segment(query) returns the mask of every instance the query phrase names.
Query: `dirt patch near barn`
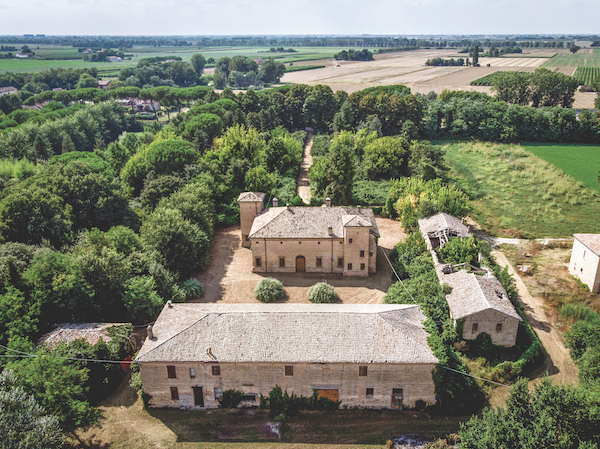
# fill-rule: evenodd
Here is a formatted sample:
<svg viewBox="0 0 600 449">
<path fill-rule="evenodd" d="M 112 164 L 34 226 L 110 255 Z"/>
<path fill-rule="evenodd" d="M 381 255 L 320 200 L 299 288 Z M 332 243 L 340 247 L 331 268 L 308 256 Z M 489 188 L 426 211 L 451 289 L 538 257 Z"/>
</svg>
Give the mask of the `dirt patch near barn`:
<svg viewBox="0 0 600 449">
<path fill-rule="evenodd" d="M 211 263 L 209 268 L 197 278 L 206 285 L 206 297 L 191 302 L 257 303 L 253 291 L 257 283 L 266 277 L 273 277 L 278 279 L 284 284 L 286 295 L 285 303 L 309 303 L 307 296 L 308 289 L 317 282 L 325 281 L 333 285 L 340 296 L 340 303 L 380 303 L 392 282 L 389 266 L 382 252 L 389 253 L 397 243 L 405 238 L 405 234 L 397 221 L 376 217 L 377 223 L 381 236 L 378 242 L 379 246 L 377 258 L 377 272 L 366 278 L 350 278 L 339 274 L 323 273 L 252 273 L 252 253 L 250 249 L 241 247 L 241 243 L 239 227 L 231 227 L 217 232 L 211 253 Z"/>
</svg>

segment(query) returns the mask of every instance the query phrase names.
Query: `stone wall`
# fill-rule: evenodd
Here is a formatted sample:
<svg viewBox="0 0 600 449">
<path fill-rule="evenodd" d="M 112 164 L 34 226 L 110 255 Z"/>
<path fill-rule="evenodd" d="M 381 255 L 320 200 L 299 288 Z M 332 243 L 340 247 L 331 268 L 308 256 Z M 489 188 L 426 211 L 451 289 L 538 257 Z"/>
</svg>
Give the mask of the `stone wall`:
<svg viewBox="0 0 600 449">
<path fill-rule="evenodd" d="M 480 333 L 484 332 L 490 335 L 493 343 L 499 346 L 511 347 L 515 345 L 520 321 L 515 318 L 506 315 L 494 310 L 489 309 L 469 316 L 465 318 L 463 329 L 463 340 L 475 340 Z M 477 331 L 473 330 L 473 324 L 477 324 Z M 496 330 L 499 323 L 501 326 L 501 331 Z"/>
<path fill-rule="evenodd" d="M 240 222 L 241 234 L 242 246 L 250 248 L 250 241 L 246 239 L 250 232 L 252 225 L 257 214 L 261 212 L 263 208 L 263 202 L 255 202 L 243 201 L 239 203 L 240 209 Z"/>
<path fill-rule="evenodd" d="M 245 402 L 244 405 L 258 405 L 261 393 L 264 397 L 277 385 L 289 393 L 311 397 L 314 389 L 338 390 L 342 406 L 366 408 L 391 408 L 391 397 L 394 389 L 403 389 L 403 407 L 413 407 L 419 398 L 429 404 L 435 403 L 434 385 L 431 373 L 435 364 L 320 364 L 238 363 L 192 363 L 174 362 L 172 363 L 145 363 L 140 366 L 144 391 L 151 395 L 150 407 L 202 408 L 194 405 L 194 396 L 192 387 L 202 387 L 202 395 L 205 408 L 215 408 L 219 405 L 214 395 L 229 389 L 241 390 L 248 395 L 256 395 L 256 402 Z M 168 378 L 167 364 L 175 366 L 176 378 Z M 171 387 L 177 387 L 179 400 L 171 400 Z M 359 366 L 367 366 L 367 376 L 359 376 Z M 292 375 L 286 375 L 285 365 L 292 366 Z M 218 367 L 218 374 L 213 374 L 213 367 Z M 372 395 L 367 396 L 367 389 L 372 389 Z M 190 368 L 195 371 L 192 379 Z"/>
<path fill-rule="evenodd" d="M 590 291 L 598 293 L 600 290 L 600 258 L 576 238 L 574 240 L 572 252 L 569 266 L 569 270 L 572 275 L 579 279 L 590 288 Z"/>
</svg>

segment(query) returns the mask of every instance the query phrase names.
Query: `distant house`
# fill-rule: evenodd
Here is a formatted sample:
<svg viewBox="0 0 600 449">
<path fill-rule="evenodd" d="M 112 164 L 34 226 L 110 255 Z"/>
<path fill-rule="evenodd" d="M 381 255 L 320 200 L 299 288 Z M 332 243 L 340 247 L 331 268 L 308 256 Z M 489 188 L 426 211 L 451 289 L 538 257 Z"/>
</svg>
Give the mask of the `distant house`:
<svg viewBox="0 0 600 449">
<path fill-rule="evenodd" d="M 446 213 L 441 212 L 432 216 L 418 220 L 419 228 L 428 245 L 428 249 L 434 249 L 438 247 L 443 247 L 448 240 L 453 237 L 468 237 L 470 234 L 469 229 L 461 220 Z"/>
<path fill-rule="evenodd" d="M 155 112 L 161 110 L 161 105 L 159 101 L 150 99 L 146 100 L 142 100 L 137 98 L 131 98 L 124 100 L 117 100 L 125 106 L 131 108 L 136 112 Z"/>
<path fill-rule="evenodd" d="M 15 87 L 11 86 L 7 86 L 5 87 L 0 87 L 0 96 L 11 94 L 15 94 L 19 92 L 18 91 Z"/>
<path fill-rule="evenodd" d="M 90 48 L 88 48 L 84 50 L 84 53 L 87 54 L 92 54 L 95 52 Z"/>
<path fill-rule="evenodd" d="M 394 408 L 413 407 L 418 399 L 430 404 L 436 403 L 432 371 L 438 362 L 427 342 L 427 333 L 423 327 L 424 316 L 417 305 L 351 304 L 188 304 L 166 304 L 135 359 L 139 363 L 144 392 L 150 394 L 150 407 L 197 408 L 216 408 L 223 391 L 232 389 L 244 392 L 243 405 L 258 405 L 260 395 L 266 396 L 277 385 L 290 394 L 309 396 L 316 392 L 318 396 L 341 401 L 342 406 L 366 408 Z"/>
<path fill-rule="evenodd" d="M 17 53 L 16 52 L 15 57 L 23 59 L 26 58 L 30 58 L 34 56 L 34 53 L 30 52 L 27 52 L 23 53 Z"/>
<path fill-rule="evenodd" d="M 569 265 L 569 272 L 590 288 L 590 292 L 600 293 L 600 234 L 574 234 L 574 240 L 571 257 Z"/>
<path fill-rule="evenodd" d="M 106 59 L 109 62 L 121 62 L 122 60 L 122 58 L 121 57 L 113 56 L 107 56 Z"/>
<path fill-rule="evenodd" d="M 111 82 L 113 80 L 99 80 L 98 83 L 98 87 L 103 90 L 107 90 L 106 89 Z"/>
<path fill-rule="evenodd" d="M 372 209 L 357 207 L 332 207 L 331 200 L 326 199 L 326 207 L 279 207 L 277 197 L 273 201 L 273 207 L 263 209 L 264 193 L 245 192 L 239 195 L 242 246 L 252 248 L 253 271 L 262 273 L 277 272 L 304 272 L 339 273 L 348 276 L 366 276 L 376 271 L 378 227 Z"/>
</svg>

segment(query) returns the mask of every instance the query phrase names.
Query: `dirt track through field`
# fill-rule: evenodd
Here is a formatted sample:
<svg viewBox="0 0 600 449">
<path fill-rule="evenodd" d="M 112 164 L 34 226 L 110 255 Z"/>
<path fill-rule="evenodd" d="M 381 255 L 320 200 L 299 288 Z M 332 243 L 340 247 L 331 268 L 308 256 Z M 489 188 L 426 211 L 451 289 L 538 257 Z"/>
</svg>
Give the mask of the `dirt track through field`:
<svg viewBox="0 0 600 449">
<path fill-rule="evenodd" d="M 313 137 L 313 131 L 308 131 L 305 145 L 303 149 L 303 156 L 299 172 L 297 183 L 297 193 L 302 199 L 304 203 L 309 204 L 311 199 L 311 193 L 308 175 L 309 170 L 313 162 L 311 152 Z"/>
<path fill-rule="evenodd" d="M 553 383 L 566 384 L 578 384 L 578 369 L 565 346 L 561 333 L 548 317 L 544 310 L 545 306 L 541 300 L 532 296 L 525 285 L 504 254 L 498 250 L 491 252 L 501 267 L 506 267 L 515 280 L 522 307 L 528 321 L 540 339 L 547 353 L 543 369 L 538 369 L 535 374 L 542 378 L 547 374 Z"/>
</svg>

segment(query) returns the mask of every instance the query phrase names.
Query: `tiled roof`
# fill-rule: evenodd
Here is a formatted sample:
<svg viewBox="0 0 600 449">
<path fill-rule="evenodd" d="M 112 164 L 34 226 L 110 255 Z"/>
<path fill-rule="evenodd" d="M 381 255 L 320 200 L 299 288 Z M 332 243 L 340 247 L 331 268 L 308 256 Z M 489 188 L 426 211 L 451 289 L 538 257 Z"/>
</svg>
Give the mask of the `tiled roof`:
<svg viewBox="0 0 600 449">
<path fill-rule="evenodd" d="M 596 254 L 600 256 L 600 234 L 574 234 L 574 237 Z"/>
<path fill-rule="evenodd" d="M 239 195 L 239 196 L 237 200 L 239 202 L 260 202 L 264 201 L 265 193 L 257 192 L 244 192 Z"/>
<path fill-rule="evenodd" d="M 18 91 L 15 87 L 11 86 L 8 86 L 4 87 L 0 87 L 0 93 L 12 92 L 16 92 Z"/>
<path fill-rule="evenodd" d="M 63 324 L 58 324 L 56 328 L 50 332 L 44 335 L 38 340 L 38 344 L 47 346 L 53 348 L 57 346 L 61 343 L 70 343 L 81 338 L 91 345 L 95 344 L 102 339 L 108 343 L 112 338 L 108 336 L 107 329 L 114 326 L 121 326 L 128 323 L 87 323 L 79 324 L 65 323 Z"/>
<path fill-rule="evenodd" d="M 506 292 L 498 280 L 492 277 L 487 277 L 481 276 L 462 270 L 454 273 L 445 275 L 439 279 L 441 283 L 446 283 L 452 287 L 452 292 L 446 296 L 446 299 L 453 318 L 458 319 L 486 310 L 495 310 L 506 315 L 522 321 L 508 297 Z"/>
<path fill-rule="evenodd" d="M 370 232 L 379 238 L 379 232 L 372 209 L 365 208 L 339 207 L 301 207 L 274 207 L 266 209 L 256 216 L 249 234 L 249 238 L 343 238 L 343 232 L 344 226 L 370 226 Z M 331 226 L 333 234 L 328 234 Z"/>
<path fill-rule="evenodd" d="M 465 237 L 469 237 L 469 228 L 465 225 L 459 219 L 448 214 L 441 212 L 437 214 L 423 219 L 419 219 L 418 222 L 421 232 L 427 234 L 442 231 L 446 229 L 454 231 L 458 236 Z"/>
<path fill-rule="evenodd" d="M 438 363 L 427 343 L 427 334 L 421 323 L 426 319 L 417 305 L 319 304 L 189 304 L 166 305 L 153 327 L 154 339 L 146 339 L 135 361 L 142 362 L 173 362 L 196 361 L 296 363 Z"/>
</svg>

